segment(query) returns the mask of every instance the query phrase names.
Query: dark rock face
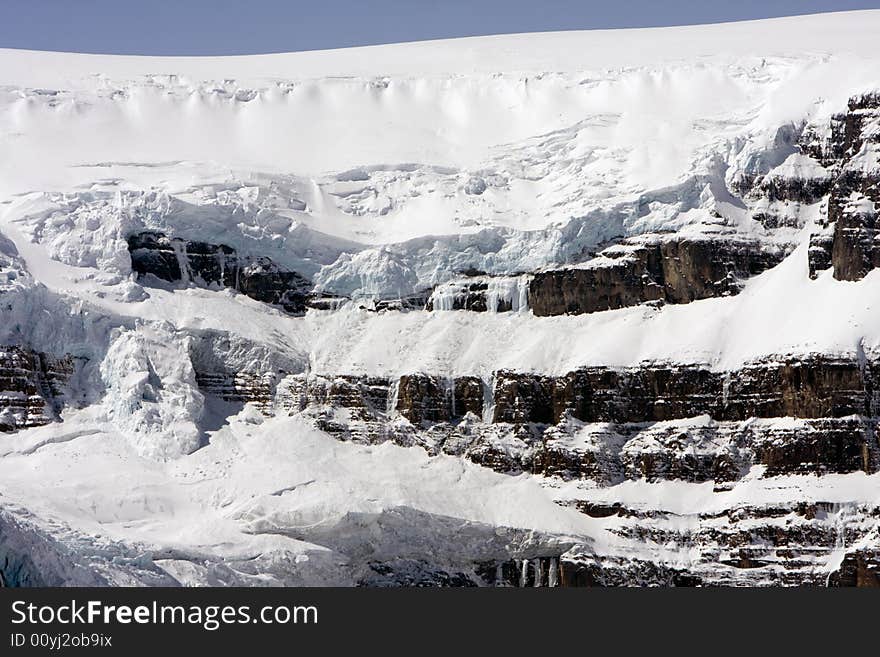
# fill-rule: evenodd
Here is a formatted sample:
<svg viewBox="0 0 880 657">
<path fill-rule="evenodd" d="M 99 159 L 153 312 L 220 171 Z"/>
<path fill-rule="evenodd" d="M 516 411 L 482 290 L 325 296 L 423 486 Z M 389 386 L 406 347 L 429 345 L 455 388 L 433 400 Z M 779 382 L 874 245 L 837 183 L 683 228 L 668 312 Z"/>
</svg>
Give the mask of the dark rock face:
<svg viewBox="0 0 880 657">
<path fill-rule="evenodd" d="M 749 417 L 797 417 L 806 418 L 839 417 L 855 414 L 873 415 L 876 411 L 875 374 L 856 360 L 817 356 L 811 358 L 753 363 L 736 372 L 720 373 L 697 366 L 651 364 L 636 368 L 618 369 L 602 367 L 586 367 L 557 378 L 504 371 L 496 372 L 494 422 L 556 424 L 566 415 L 585 422 L 653 422 L 707 415 L 718 421 L 743 420 Z"/>
<path fill-rule="evenodd" d="M 388 378 L 374 377 L 338 376 L 330 381 L 316 384 L 313 390 L 315 395 L 314 399 L 331 407 L 346 408 L 362 419 L 372 419 L 384 416 L 387 412 L 390 390 L 390 382 Z"/>
<path fill-rule="evenodd" d="M 879 136 L 874 133 L 866 136 L 866 128 L 875 123 L 880 113 L 880 93 L 875 92 L 855 96 L 849 99 L 846 114 L 835 117 L 837 125 L 832 138 L 836 145 L 835 156 L 839 158 L 858 153 L 867 139 L 875 139 Z"/>
<path fill-rule="evenodd" d="M 529 471 L 546 476 L 557 477 L 565 480 L 580 479 L 593 480 L 606 486 L 624 479 L 624 467 L 621 457 L 622 449 L 637 431 L 629 432 L 626 428 L 611 424 L 584 425 L 576 422 L 569 421 L 548 427 L 542 432 L 540 441 L 536 441 L 522 453 L 519 459 Z M 589 428 L 588 435 L 583 435 Z"/>
<path fill-rule="evenodd" d="M 346 375 L 332 377 L 304 374 L 285 376 L 279 381 L 275 391 L 274 410 L 291 414 L 302 413 L 313 420 L 316 427 L 341 440 L 372 444 L 390 441 L 407 446 L 411 445 L 410 435 L 414 431 L 397 430 L 389 422 L 389 406 L 391 402 L 392 383 L 389 378 Z"/>
<path fill-rule="evenodd" d="M 423 374 L 404 375 L 399 380 L 397 410 L 412 423 L 417 426 L 426 423 L 434 423 L 449 420 L 451 413 L 451 392 L 445 380 Z"/>
<path fill-rule="evenodd" d="M 468 573 L 443 570 L 423 561 L 418 561 L 410 559 L 398 559 L 390 562 L 369 562 L 370 572 L 358 582 L 358 586 L 373 587 L 417 587 L 446 588 L 450 587 L 465 588 L 476 587 L 481 585 Z"/>
<path fill-rule="evenodd" d="M 651 561 L 628 558 L 610 559 L 584 555 L 580 556 L 573 556 L 562 559 L 560 566 L 560 587 L 614 587 L 631 586 L 693 587 L 702 586 L 702 579 L 684 570 Z"/>
<path fill-rule="evenodd" d="M 846 111 L 832 116 L 827 136 L 818 134 L 815 127 L 808 127 L 799 141 L 798 148 L 806 155 L 813 158 L 825 167 L 832 167 L 859 152 L 866 140 L 866 130 L 877 117 L 877 110 L 880 105 L 880 94 L 870 93 L 855 96 L 849 99 Z"/>
<path fill-rule="evenodd" d="M 196 381 L 202 391 L 214 395 L 228 402 L 253 403 L 265 414 L 272 414 L 276 381 L 276 376 L 272 374 L 246 373 L 206 373 L 196 372 Z"/>
<path fill-rule="evenodd" d="M 565 480 L 584 479 L 604 487 L 630 480 L 713 483 L 715 492 L 729 491 L 743 478 L 880 471 L 880 444 L 877 363 L 863 355 L 857 358 L 817 356 L 754 362 L 732 372 L 714 372 L 705 367 L 653 364 L 623 369 L 587 367 L 559 377 L 507 371 L 497 371 L 491 390 L 477 377 L 446 378 L 414 373 L 394 381 L 386 377 L 290 375 L 276 383 L 272 408 L 311 417 L 317 427 L 342 440 L 373 444 L 387 441 L 459 457 L 506 474 L 528 473 Z M 650 507 L 628 508 L 623 502 L 587 497 L 558 502 L 610 523 L 607 530 L 641 548 L 642 555 L 582 552 L 579 546 L 566 552 L 530 554 L 526 559 L 508 558 L 449 569 L 411 560 L 372 563 L 361 584 L 431 586 L 576 586 L 875 585 L 877 574 L 877 556 L 868 549 L 850 550 L 830 578 L 827 560 L 849 545 L 865 545 L 880 510 L 848 503 L 785 500 L 762 506 L 737 503 L 709 512 L 673 512 Z M 272 396 L 263 382 L 239 382 L 225 394 L 259 401 Z M 669 545 L 679 555 L 669 562 Z"/>
<path fill-rule="evenodd" d="M 741 279 L 758 274 L 777 265 L 786 255 L 784 251 L 775 249 L 768 250 L 759 243 L 745 240 L 685 240 L 667 240 L 660 245 L 663 282 L 665 290 L 665 300 L 671 303 L 686 303 L 701 299 L 738 293 Z"/>
<path fill-rule="evenodd" d="M 65 402 L 65 387 L 74 371 L 75 362 L 70 356 L 60 359 L 18 346 L 0 346 L 0 432 L 8 432 L 43 425 L 58 419 L 58 415 Z"/>
<path fill-rule="evenodd" d="M 601 367 L 581 369 L 562 377 L 555 388 L 554 411 L 554 422 L 558 422 L 564 414 L 586 422 L 638 422 L 659 421 L 701 415 L 717 402 L 720 389 L 720 379 L 717 374 L 695 366 L 675 366 L 657 365 L 620 370 Z"/>
<path fill-rule="evenodd" d="M 663 301 L 669 303 L 688 303 L 696 300 L 733 294 L 739 291 L 742 280 L 774 266 L 784 258 L 785 250 L 775 248 L 769 249 L 757 241 L 731 237 L 713 239 L 666 239 L 649 242 L 631 240 L 600 253 L 596 264 L 536 273 L 529 287 L 529 306 L 537 316 L 589 313 L 625 307 L 651 301 Z"/>
<path fill-rule="evenodd" d="M 279 409 L 294 412 L 302 411 L 310 406 L 326 406 L 354 411 L 356 419 L 374 419 L 386 416 L 391 384 L 389 378 L 346 375 L 340 375 L 333 377 L 301 374 L 286 377 L 278 388 L 275 402 Z"/>
<path fill-rule="evenodd" d="M 832 266 L 832 253 L 834 241 L 833 235 L 824 233 L 818 233 L 810 236 L 808 252 L 809 277 L 815 280 L 818 276 L 819 272 L 826 270 Z"/>
<path fill-rule="evenodd" d="M 789 416 L 806 418 L 839 417 L 856 414 L 872 414 L 874 377 L 870 370 L 866 371 L 857 360 L 838 359 L 831 357 L 818 356 L 810 359 L 751 364 L 725 377 L 721 408 L 713 416 L 719 419 L 740 420 L 750 417 L 774 417 Z"/>
<path fill-rule="evenodd" d="M 171 240 L 161 233 L 144 232 L 129 236 L 128 247 L 132 262 L 132 270 L 138 274 L 139 278 L 150 273 L 163 281 L 176 282 L 182 279 L 182 273 L 177 253 Z"/>
<path fill-rule="evenodd" d="M 387 378 L 347 376 L 329 378 L 301 375 L 286 377 L 275 394 L 275 409 L 311 415 L 318 427 L 342 439 L 368 443 L 390 440 L 402 445 L 420 445 L 429 452 L 459 456 L 503 473 L 527 472 L 566 479 L 590 479 L 607 486 L 628 479 L 732 482 L 741 479 L 753 465 L 763 465 L 765 475 L 876 472 L 880 467 L 880 437 L 878 431 L 877 367 L 871 360 L 819 357 L 752 363 L 735 372 L 720 373 L 696 366 L 648 365 L 620 370 L 600 367 L 583 368 L 561 377 L 498 371 L 489 396 L 484 395 L 484 383 L 477 377 L 442 378 L 423 374 L 403 375 L 395 385 Z M 271 394 L 263 381 L 231 389 L 229 397 L 246 393 L 259 404 Z M 484 423 L 486 400 L 492 411 Z"/>
<path fill-rule="evenodd" d="M 312 287 L 309 281 L 295 272 L 282 271 L 267 258 L 259 258 L 240 268 L 236 275 L 238 284 L 235 289 L 253 299 L 280 307 L 286 312 L 292 314 L 299 314 L 305 312 L 307 300 Z"/>
<path fill-rule="evenodd" d="M 454 418 L 463 416 L 469 413 L 479 417 L 483 415 L 484 399 L 483 381 L 479 377 L 465 376 L 455 378 L 453 388 L 454 393 L 451 414 Z"/>
<path fill-rule="evenodd" d="M 520 470 L 565 479 L 589 479 L 608 485 L 631 479 L 644 479 L 650 481 L 679 480 L 693 482 L 727 482 L 739 480 L 754 465 L 765 465 L 764 475 L 845 473 L 861 471 L 874 474 L 880 467 L 880 446 L 875 419 L 856 418 L 824 418 L 783 423 L 746 421 L 740 422 L 631 423 L 602 425 L 584 425 L 560 423 L 544 430 L 540 439 L 523 446 L 513 464 L 498 469 L 503 472 Z"/>
<path fill-rule="evenodd" d="M 527 281 L 522 277 L 496 277 L 478 276 L 448 283 L 435 289 L 425 306 L 427 310 L 457 310 L 505 312 L 527 306 L 538 316 L 590 313 L 626 307 L 648 302 L 688 303 L 695 300 L 738 293 L 742 280 L 777 265 L 786 254 L 784 249 L 764 245 L 757 241 L 729 235 L 715 238 L 685 239 L 650 236 L 625 241 L 601 252 L 597 258 L 580 266 L 537 272 Z"/>
<path fill-rule="evenodd" d="M 874 549 L 860 549 L 846 554 L 839 568 L 829 578 L 828 585 L 835 587 L 853 587 L 876 588 L 880 587 L 880 550 Z"/>
<path fill-rule="evenodd" d="M 826 502 L 785 501 L 766 506 L 736 505 L 721 511 L 681 515 L 653 509 L 630 509 L 618 504 L 606 516 L 607 507 L 600 507 L 598 514 L 588 503 L 579 503 L 576 507 L 596 517 L 618 516 L 615 534 L 642 543 L 650 554 L 651 546 L 683 545 L 689 550 L 688 565 L 668 565 L 663 558 L 632 557 L 628 554 L 593 555 L 572 550 L 561 556 L 561 585 L 590 586 L 769 586 L 877 586 L 878 552 L 870 547 L 846 551 L 841 564 L 829 577 L 827 566 L 828 555 L 843 549 L 844 544 L 858 544 L 871 538 L 871 525 L 880 512 L 878 508 L 863 505 L 857 508 Z"/>
<path fill-rule="evenodd" d="M 761 181 L 759 188 L 761 195 L 771 201 L 789 201 L 807 205 L 816 203 L 831 191 L 832 181 L 828 178 L 793 178 L 774 176 L 767 176 Z M 772 228 L 779 227 L 779 225 L 769 225 L 765 223 L 765 227 Z"/>
<path fill-rule="evenodd" d="M 463 377 L 448 379 L 422 374 L 414 374 L 401 376 L 398 385 L 396 410 L 414 425 L 419 425 L 442 422 L 450 422 L 469 413 L 481 416 L 483 405 L 483 390 L 482 381 L 475 377 Z"/>
<path fill-rule="evenodd" d="M 619 258 L 602 266 L 553 270 L 536 273 L 529 287 L 529 306 L 536 316 L 589 313 L 626 307 L 649 301 L 657 301 L 664 298 L 663 286 L 656 281 L 662 269 L 657 261 L 659 254 L 657 248 L 636 249 L 633 257 Z"/>
<path fill-rule="evenodd" d="M 801 150 L 831 170 L 833 174 L 828 192 L 827 224 L 830 228 L 810 241 L 810 274 L 814 279 L 819 271 L 832 267 L 837 280 L 860 280 L 871 270 L 880 266 L 880 245 L 877 214 L 880 201 L 880 172 L 861 161 L 857 156 L 877 150 L 880 146 L 880 134 L 876 128 L 880 123 L 880 94 L 867 94 L 850 99 L 847 111 L 832 118 L 830 136 L 824 139 L 808 131 L 801 143 Z"/>
<path fill-rule="evenodd" d="M 876 425 L 856 418 L 836 420 L 828 419 L 815 420 L 808 425 L 814 430 L 793 434 L 782 431 L 771 431 L 757 438 L 753 443 L 755 461 L 766 466 L 765 476 L 784 474 L 824 474 L 828 472 L 853 472 L 861 470 L 869 474 L 878 471 Z"/>
<path fill-rule="evenodd" d="M 832 251 L 832 262 L 835 278 L 839 280 L 860 280 L 871 270 L 880 266 L 880 241 L 878 234 L 877 205 L 880 201 L 880 178 L 863 180 L 859 182 L 845 180 L 838 181 L 829 203 L 828 220 L 834 223 L 834 231 Z"/>
<path fill-rule="evenodd" d="M 410 446 L 409 436 L 404 432 L 397 432 L 389 425 L 387 409 L 391 387 L 390 380 L 371 377 L 338 376 L 330 380 L 316 381 L 309 384 L 306 413 L 314 416 L 317 427 L 340 439 L 366 444 L 372 444 L 391 441 L 404 446 Z"/>
<path fill-rule="evenodd" d="M 481 441 L 468 449 L 464 454 L 465 458 L 473 463 L 493 470 L 500 473 L 511 475 L 517 475 L 526 471 L 523 463 L 517 454 L 513 454 L 488 441 Z"/>
<path fill-rule="evenodd" d="M 553 402 L 555 382 L 552 377 L 507 371 L 496 372 L 494 384 L 494 407 L 493 422 L 550 424 L 554 422 L 554 407 Z"/>
<path fill-rule="evenodd" d="M 267 257 L 240 257 L 231 246 L 171 238 L 159 232 L 143 232 L 129 236 L 128 243 L 132 261 L 132 268 L 140 278 L 150 275 L 170 283 L 191 282 L 209 287 L 215 285 L 234 289 L 249 297 L 281 308 L 292 315 L 304 313 L 311 296 L 312 285 L 306 278 L 295 272 L 282 270 Z"/>
<path fill-rule="evenodd" d="M 795 166 L 784 172 L 772 170 L 762 177 L 757 175 L 747 176 L 740 174 L 739 185 L 734 185 L 750 202 L 753 209 L 751 215 L 753 220 L 759 223 L 770 232 L 782 228 L 802 228 L 807 220 L 802 207 L 816 204 L 824 200 L 831 190 L 834 180 L 833 173 L 822 167 L 820 162 L 815 162 L 813 166 Z M 806 128 L 796 141 L 791 134 L 787 145 L 798 150 L 800 155 L 804 157 L 801 163 L 810 163 L 808 158 L 817 159 L 809 152 L 809 146 L 819 139 L 818 134 Z"/>
<path fill-rule="evenodd" d="M 468 587 L 549 588 L 570 585 L 579 585 L 563 579 L 562 570 L 566 567 L 573 568 L 574 562 L 565 562 L 565 556 L 554 555 L 491 561 L 482 561 L 474 564 L 468 572 L 442 570 L 427 563 L 408 559 L 399 559 L 389 562 L 373 562 L 369 563 L 370 573 L 358 584 L 363 586 Z"/>
<path fill-rule="evenodd" d="M 435 444 L 443 441 L 454 425 L 459 426 L 465 419 L 482 415 L 483 399 L 483 382 L 477 377 L 446 378 L 419 374 L 402 375 L 395 383 L 390 378 L 349 375 L 330 377 L 311 375 L 288 376 L 279 382 L 275 398 L 275 409 L 292 413 L 302 412 L 314 418 L 318 427 L 341 439 L 373 444 L 389 440 L 405 446 L 419 444 L 432 453 L 436 453 Z M 393 421 L 398 415 L 409 421 L 402 426 L 396 425 Z M 420 430 L 424 435 L 416 438 Z"/>
</svg>

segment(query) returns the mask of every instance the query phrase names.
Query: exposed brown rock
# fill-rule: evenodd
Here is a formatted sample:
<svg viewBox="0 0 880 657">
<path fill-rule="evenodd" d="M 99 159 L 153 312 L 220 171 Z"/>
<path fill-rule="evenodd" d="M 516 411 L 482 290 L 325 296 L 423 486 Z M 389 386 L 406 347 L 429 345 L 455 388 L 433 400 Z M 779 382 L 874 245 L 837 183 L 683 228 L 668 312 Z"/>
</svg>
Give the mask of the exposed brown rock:
<svg viewBox="0 0 880 657">
<path fill-rule="evenodd" d="M 833 234 L 821 233 L 811 234 L 808 251 L 808 259 L 809 275 L 811 279 L 816 279 L 820 271 L 828 270 L 832 265 L 832 254 L 834 239 Z"/>
<path fill-rule="evenodd" d="M 869 271 L 880 266 L 880 241 L 878 237 L 877 205 L 880 200 L 880 188 L 876 187 L 879 179 L 852 185 L 843 181 L 839 182 L 829 202 L 828 220 L 834 223 L 832 253 L 832 261 L 835 279 L 853 281 L 862 279 Z"/>
<path fill-rule="evenodd" d="M 57 419 L 65 400 L 65 387 L 74 370 L 74 359 L 69 356 L 58 358 L 20 346 L 0 346 L 0 432 L 8 432 L 43 425 Z"/>
<path fill-rule="evenodd" d="M 301 375 L 285 377 L 275 393 L 274 407 L 291 412 L 307 412 L 321 428 L 341 438 L 370 443 L 390 441 L 405 445 L 419 445 L 430 452 L 457 455 L 504 473 L 528 472 L 567 479 L 590 479 L 607 485 L 627 479 L 736 482 L 754 465 L 765 465 L 765 475 L 864 471 L 871 474 L 880 468 L 880 445 L 875 417 L 880 415 L 876 366 L 871 360 L 814 356 L 752 363 L 735 372 L 714 372 L 704 367 L 649 364 L 634 368 L 585 367 L 561 377 L 502 371 L 494 376 L 491 422 L 483 422 L 483 382 L 477 377 L 442 378 L 417 373 L 401 377 L 395 390 L 388 378 L 352 376 L 324 377 Z M 217 388 L 225 397 L 264 404 L 273 392 L 267 381 L 254 379 L 228 382 L 228 390 Z M 754 422 L 753 418 L 802 418 L 783 422 Z M 397 415 L 410 422 L 394 422 Z"/>
<path fill-rule="evenodd" d="M 306 311 L 307 302 L 311 299 L 312 284 L 306 278 L 295 272 L 282 270 L 270 258 L 240 256 L 233 248 L 223 244 L 215 244 L 171 238 L 160 232 L 146 231 L 129 236 L 128 243 L 133 269 L 141 279 L 150 275 L 171 283 L 177 283 L 185 280 L 206 286 L 217 285 L 235 290 L 253 299 L 277 306 L 292 314 L 300 314 Z"/>
<path fill-rule="evenodd" d="M 461 377 L 452 379 L 422 374 L 412 374 L 399 377 L 396 410 L 416 426 L 427 423 L 450 422 L 469 413 L 482 416 L 483 398 L 483 383 L 478 377 Z"/>
<path fill-rule="evenodd" d="M 551 377 L 503 370 L 496 373 L 494 380 L 494 409 L 493 422 L 528 423 L 538 423 L 547 424 L 554 423 L 553 392 L 556 381 Z"/>
<path fill-rule="evenodd" d="M 621 245 L 602 252 L 596 261 L 582 266 L 539 272 L 534 275 L 529 288 L 529 306 L 537 316 L 588 313 L 615 309 L 652 301 L 664 301 L 670 303 L 688 303 L 696 300 L 738 293 L 742 280 L 777 265 L 785 255 L 784 250 L 734 236 L 720 236 L 716 238 L 675 238 L 628 240 Z"/>
<path fill-rule="evenodd" d="M 788 360 L 781 362 L 772 361 L 750 364 L 737 371 L 726 374 L 723 380 L 723 394 L 720 408 L 712 414 L 718 419 L 739 420 L 751 417 L 781 417 L 788 416 L 806 418 L 839 417 L 856 414 L 871 414 L 871 379 L 866 379 L 862 364 L 855 359 L 816 356 L 809 358 Z"/>
<path fill-rule="evenodd" d="M 865 549 L 846 553 L 840 566 L 829 578 L 829 585 L 836 587 L 880 588 L 880 550 Z"/>
<path fill-rule="evenodd" d="M 880 266 L 880 241 L 878 237 L 878 205 L 880 201 L 880 172 L 866 168 L 854 157 L 867 148 L 877 149 L 880 145 L 880 137 L 875 127 L 880 125 L 880 95 L 875 93 L 851 97 L 846 113 L 832 117 L 830 135 L 827 139 L 814 134 L 806 135 L 803 151 L 836 171 L 830 187 L 826 221 L 830 228 L 810 240 L 810 274 L 814 279 L 819 271 L 833 265 L 835 279 L 852 281 L 860 280 L 871 270 Z"/>
<path fill-rule="evenodd" d="M 585 422 L 651 422 L 708 415 L 717 420 L 741 420 L 750 417 L 798 417 L 805 418 L 838 417 L 855 414 L 873 415 L 876 411 L 872 370 L 855 359 L 813 356 L 753 363 L 733 372 L 714 372 L 702 366 L 652 364 L 631 368 L 584 367 L 559 378 L 506 371 L 496 372 L 494 421 L 555 424 L 567 415 Z"/>
<path fill-rule="evenodd" d="M 197 383 L 203 392 L 215 395 L 228 402 L 254 403 L 264 413 L 269 414 L 273 412 L 274 393 L 276 382 L 276 376 L 272 373 L 265 374 L 244 372 L 231 374 L 223 373 L 196 373 Z"/>
<path fill-rule="evenodd" d="M 564 555 L 560 562 L 560 586 L 569 587 L 674 586 L 696 587 L 702 585 L 701 579 L 697 576 L 680 569 L 652 561 L 629 558 L 614 558 L 590 556 L 572 556 Z"/>
<path fill-rule="evenodd" d="M 626 256 L 605 260 L 602 265 L 558 269 L 536 273 L 530 283 L 528 299 L 529 307 L 536 316 L 589 313 L 626 307 L 649 301 L 664 300 L 664 291 L 661 278 L 660 253 L 658 247 L 633 248 Z"/>
<path fill-rule="evenodd" d="M 476 416 L 481 417 L 483 413 L 484 397 L 484 387 L 483 382 L 480 378 L 471 376 L 463 376 L 454 379 L 452 417 L 462 417 L 468 413 L 472 413 Z"/>
</svg>

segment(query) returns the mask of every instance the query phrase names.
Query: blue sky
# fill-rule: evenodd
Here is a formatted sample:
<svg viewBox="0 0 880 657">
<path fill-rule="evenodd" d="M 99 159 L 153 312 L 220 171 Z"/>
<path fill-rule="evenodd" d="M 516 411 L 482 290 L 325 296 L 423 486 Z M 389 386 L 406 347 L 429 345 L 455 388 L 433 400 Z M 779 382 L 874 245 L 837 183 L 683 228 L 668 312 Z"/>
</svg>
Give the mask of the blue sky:
<svg viewBox="0 0 880 657">
<path fill-rule="evenodd" d="M 709 0 L 361 0 L 247 0 L 0 0 L 0 47 L 107 53 L 174 55 L 243 54 L 316 49 L 475 35 L 555 30 L 676 25 L 726 21 L 852 9 L 880 8 L 880 0 L 737 0 L 732 2 Z"/>
</svg>

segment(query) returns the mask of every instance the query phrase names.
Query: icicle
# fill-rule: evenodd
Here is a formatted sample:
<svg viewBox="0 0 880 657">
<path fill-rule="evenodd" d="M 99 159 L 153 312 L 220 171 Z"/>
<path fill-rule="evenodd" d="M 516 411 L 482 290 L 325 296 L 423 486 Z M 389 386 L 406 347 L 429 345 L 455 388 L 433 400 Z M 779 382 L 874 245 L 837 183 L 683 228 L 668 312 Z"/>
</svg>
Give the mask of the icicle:
<svg viewBox="0 0 880 657">
<path fill-rule="evenodd" d="M 533 564 L 535 572 L 535 576 L 533 586 L 537 588 L 543 586 L 541 561 L 540 558 L 536 558 L 533 560 Z"/>
<path fill-rule="evenodd" d="M 551 558 L 549 567 L 548 582 L 548 587 L 558 587 L 558 562 L 556 558 Z"/>
<path fill-rule="evenodd" d="M 833 550 L 826 563 L 826 567 L 828 570 L 826 577 L 826 587 L 830 585 L 831 576 L 842 564 L 846 554 L 846 514 L 850 507 L 843 503 L 835 503 L 832 508 L 834 514 L 835 544 Z"/>
<path fill-rule="evenodd" d="M 396 412 L 398 402 L 400 379 L 398 376 L 391 384 L 389 388 L 389 393 L 386 406 L 386 414 L 389 416 L 393 416 Z"/>
<path fill-rule="evenodd" d="M 502 305 L 506 311 L 521 312 L 528 309 L 528 288 L 529 278 L 527 274 L 517 277 L 492 277 L 487 280 L 486 299 L 487 311 L 493 313 L 501 312 Z"/>
<path fill-rule="evenodd" d="M 526 274 L 515 277 L 495 276 L 473 277 L 461 280 L 448 282 L 435 287 L 430 297 L 431 308 L 436 311 L 447 311 L 454 310 L 457 303 L 459 308 L 464 308 L 470 295 L 483 295 L 487 312 L 494 313 L 505 311 L 522 312 L 528 309 L 528 292 L 530 277 Z M 485 289 L 481 292 L 479 288 L 480 284 L 485 284 Z"/>
<path fill-rule="evenodd" d="M 496 567 L 495 582 L 495 587 L 500 587 L 504 585 L 503 574 L 503 568 L 501 563 L 498 563 Z"/>
<path fill-rule="evenodd" d="M 530 278 L 526 273 L 519 277 L 518 286 L 518 298 L 516 306 L 514 310 L 518 312 L 524 312 L 528 310 L 528 297 Z"/>
<path fill-rule="evenodd" d="M 226 255 L 224 251 L 220 249 L 217 254 L 218 262 L 219 260 L 220 271 L 219 286 L 222 288 L 226 287 L 225 279 L 226 275 Z"/>
<path fill-rule="evenodd" d="M 190 282 L 190 272 L 186 250 L 186 246 L 184 240 L 174 239 L 170 242 L 175 253 L 180 271 L 181 278 L 181 282 L 184 287 L 188 286 Z"/>
<path fill-rule="evenodd" d="M 496 313 L 500 311 L 502 304 L 513 304 L 513 296 L 511 287 L 512 283 L 510 279 L 498 278 L 490 278 L 487 283 L 486 296 L 486 301 L 487 311 L 491 313 Z"/>
<path fill-rule="evenodd" d="M 519 586 L 524 589 L 527 585 L 528 577 L 528 569 L 529 563 L 528 559 L 523 559 L 521 564 L 521 568 L 520 581 Z"/>
<path fill-rule="evenodd" d="M 498 281 L 495 279 L 490 279 L 485 294 L 485 299 L 487 312 L 492 313 L 497 313 L 501 300 L 502 293 Z"/>
<path fill-rule="evenodd" d="M 451 400 L 451 417 L 457 417 L 456 410 L 455 385 L 455 379 L 452 377 L 448 377 L 446 380 L 447 389 L 448 389 Z"/>
<path fill-rule="evenodd" d="M 460 293 L 459 286 L 453 283 L 446 283 L 435 288 L 431 295 L 431 303 L 434 311 L 449 311 L 454 310 L 455 302 L 457 297 Z"/>
<path fill-rule="evenodd" d="M 483 404 L 482 419 L 485 424 L 492 424 L 495 406 L 494 399 L 494 391 L 495 377 L 494 373 L 488 378 L 488 382 L 486 379 L 482 379 L 483 391 Z"/>
</svg>

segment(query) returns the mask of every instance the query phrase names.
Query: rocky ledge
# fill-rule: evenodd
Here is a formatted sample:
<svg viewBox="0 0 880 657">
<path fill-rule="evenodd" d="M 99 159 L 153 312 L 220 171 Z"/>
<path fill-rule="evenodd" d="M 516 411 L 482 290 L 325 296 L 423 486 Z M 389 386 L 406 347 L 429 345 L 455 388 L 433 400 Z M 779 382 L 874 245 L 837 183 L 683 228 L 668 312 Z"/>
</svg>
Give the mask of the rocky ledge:
<svg viewBox="0 0 880 657">
<path fill-rule="evenodd" d="M 646 302 L 687 303 L 698 300 L 738 293 L 744 280 L 778 264 L 789 251 L 783 246 L 767 246 L 755 240 L 738 237 L 663 238 L 657 235 L 628 240 L 600 252 L 597 258 L 578 266 L 535 273 L 529 285 L 528 305 L 536 316 L 589 313 L 616 309 Z"/>
<path fill-rule="evenodd" d="M 599 252 L 596 257 L 581 264 L 513 276 L 488 276 L 480 273 L 451 281 L 435 287 L 425 307 L 430 311 L 465 310 L 479 312 L 502 312 L 531 310 L 537 316 L 590 313 L 621 308 L 648 302 L 687 303 L 701 299 L 737 294 L 745 280 L 778 264 L 791 250 L 787 244 L 769 244 L 733 234 L 705 235 L 690 239 L 651 234 L 624 240 Z"/>
<path fill-rule="evenodd" d="M 141 280 L 148 280 L 150 276 L 169 283 L 187 285 L 191 283 L 205 287 L 231 288 L 253 299 L 276 306 L 291 314 L 303 314 L 311 298 L 313 286 L 308 279 L 295 272 L 282 270 L 268 257 L 241 256 L 231 246 L 172 238 L 160 232 L 142 232 L 129 236 L 128 245 L 133 269 Z"/>
<path fill-rule="evenodd" d="M 0 432 L 8 432 L 43 425 L 58 419 L 66 399 L 66 385 L 73 373 L 75 362 L 70 356 L 58 358 L 20 346 L 0 346 Z"/>
<path fill-rule="evenodd" d="M 869 359 L 814 356 L 754 362 L 732 372 L 716 372 L 704 367 L 649 364 L 636 368 L 585 367 L 560 377 L 499 370 L 489 382 L 473 375 L 450 378 L 413 373 L 394 379 L 383 377 L 250 374 L 237 383 L 225 376 L 200 371 L 197 376 L 205 392 L 219 395 L 228 401 L 253 402 L 267 413 L 301 413 L 312 418 L 318 427 L 341 439 L 367 443 L 390 441 L 403 445 L 419 445 L 431 453 L 455 454 L 504 473 L 528 472 L 565 479 L 588 479 L 608 485 L 628 479 L 704 481 L 736 481 L 754 465 L 764 466 L 766 477 L 781 474 L 876 472 L 880 467 L 877 420 L 880 415 L 880 365 Z"/>
<path fill-rule="evenodd" d="M 880 266 L 880 234 L 878 230 L 878 205 L 880 201 L 880 94 L 873 93 L 851 98 L 846 112 L 834 116 L 827 131 L 807 130 L 802 141 L 802 150 L 830 172 L 827 196 L 827 210 L 820 218 L 818 231 L 810 238 L 810 274 L 814 279 L 822 270 L 833 268 L 833 276 L 839 280 L 860 280 L 871 270 Z"/>
</svg>

